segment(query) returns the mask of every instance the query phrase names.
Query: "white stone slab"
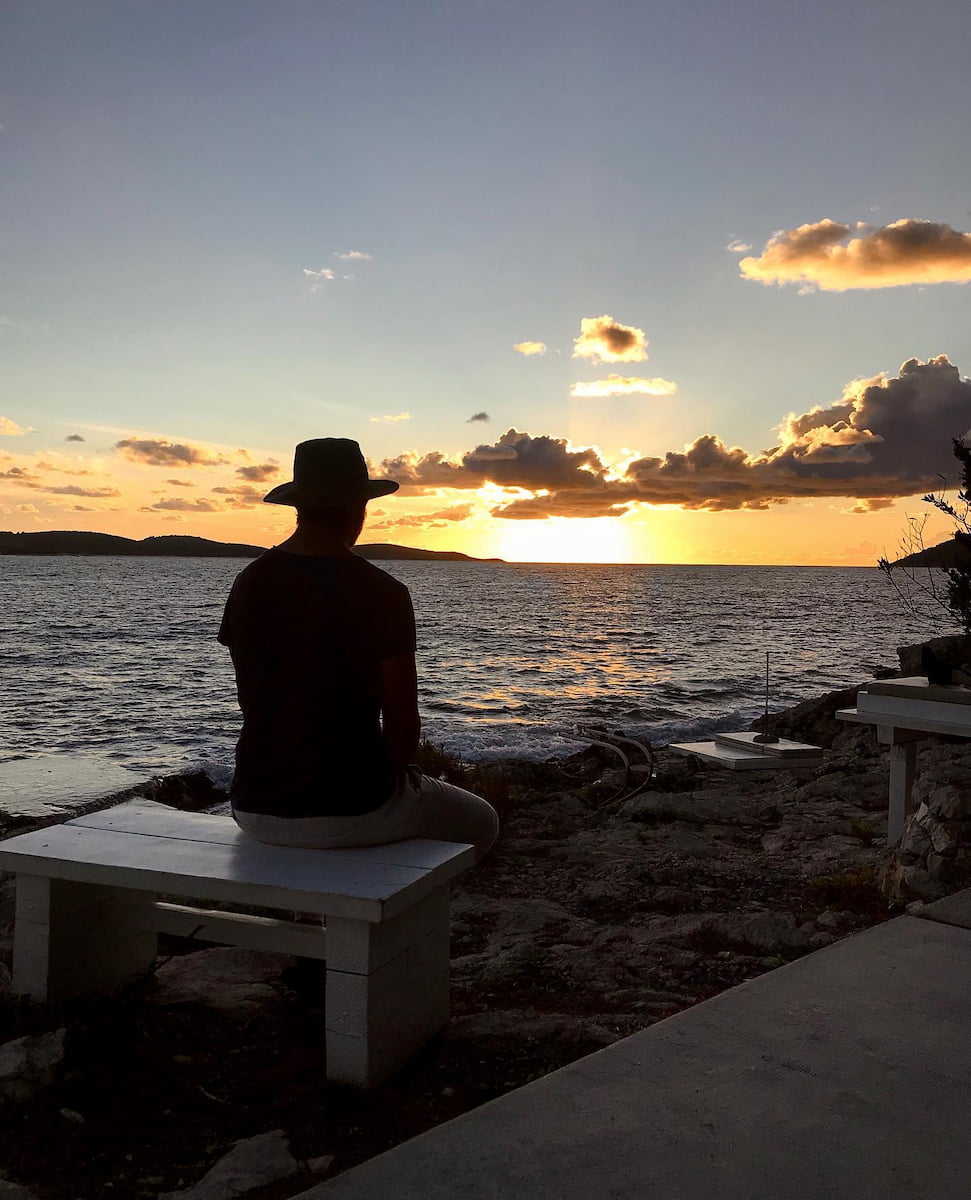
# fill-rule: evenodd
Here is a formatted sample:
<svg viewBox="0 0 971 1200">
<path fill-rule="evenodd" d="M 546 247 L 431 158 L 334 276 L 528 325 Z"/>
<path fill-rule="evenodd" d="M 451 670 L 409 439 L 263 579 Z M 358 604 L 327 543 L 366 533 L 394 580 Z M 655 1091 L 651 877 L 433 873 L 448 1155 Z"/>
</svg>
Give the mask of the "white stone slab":
<svg viewBox="0 0 971 1200">
<path fill-rule="evenodd" d="M 925 677 L 919 676 L 896 679 L 876 680 L 867 683 L 865 690 L 871 696 L 882 695 L 934 701 L 971 706 L 971 688 L 954 685 L 931 684 Z"/>
<path fill-rule="evenodd" d="M 408 907 L 437 886 L 436 871 L 354 860 L 339 852 L 270 846 L 247 839 L 228 844 L 159 837 L 73 826 L 70 822 L 0 842 L 0 869 L 91 883 L 177 894 L 188 899 L 220 900 L 238 904 L 253 904 L 378 922 Z M 468 847 L 457 848 L 456 857 L 463 857 Z"/>
<path fill-rule="evenodd" d="M 962 737 L 971 737 L 967 723 L 961 723 L 954 721 L 945 721 L 919 716 L 898 717 L 893 715 L 861 711 L 856 708 L 839 710 L 834 715 L 837 720 L 853 723 L 869 725 L 875 727 L 878 741 L 884 733 L 906 731 L 944 734 Z"/>
<path fill-rule="evenodd" d="M 820 747 L 779 737 L 777 741 L 764 743 L 756 741 L 762 735 L 755 730 L 742 732 L 717 734 L 714 739 L 717 745 L 748 750 L 759 755 L 767 754 L 782 758 L 793 759 L 808 758 L 817 759 L 825 756 L 825 751 Z"/>
<path fill-rule="evenodd" d="M 684 756 L 694 756 L 732 770 L 776 770 L 795 769 L 820 765 L 825 762 L 825 758 L 790 760 L 773 755 L 756 753 L 742 749 L 737 749 L 710 741 L 693 743 L 671 744 L 668 749 Z"/>
<path fill-rule="evenodd" d="M 137 799 L 69 821 L 68 825 L 81 827 L 235 846 L 240 844 L 253 845 L 253 840 L 243 833 L 230 816 L 196 812 L 186 812 L 143 799 Z M 425 839 L 411 839 L 368 847 L 342 848 L 338 850 L 314 851 L 360 864 L 372 863 L 384 866 L 400 866 L 435 872 L 435 878 L 448 879 L 474 864 L 474 848 L 470 845 Z"/>
<path fill-rule="evenodd" d="M 899 724 L 905 724 L 908 718 L 914 717 L 929 720 L 938 720 L 965 727 L 971 734 L 971 707 L 966 704 L 910 698 L 898 695 L 874 694 L 861 689 L 857 697 L 857 712 L 870 713 L 894 718 Z"/>
<path fill-rule="evenodd" d="M 136 786 L 145 781 L 145 776 L 122 767 L 109 759 L 96 756 L 68 755 L 45 755 L 0 763 L 0 813 L 20 818 L 41 819 L 62 813 L 75 812 L 97 801 Z"/>
</svg>

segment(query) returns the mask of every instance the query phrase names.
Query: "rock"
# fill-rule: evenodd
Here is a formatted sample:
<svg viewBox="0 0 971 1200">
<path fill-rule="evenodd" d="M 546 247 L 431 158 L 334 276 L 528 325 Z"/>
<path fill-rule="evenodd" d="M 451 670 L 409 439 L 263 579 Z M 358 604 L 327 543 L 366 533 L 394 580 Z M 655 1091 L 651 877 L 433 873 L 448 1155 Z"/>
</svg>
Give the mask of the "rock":
<svg viewBox="0 0 971 1200">
<path fill-rule="evenodd" d="M 308 1159 L 306 1163 L 307 1170 L 314 1175 L 321 1175 L 326 1173 L 330 1168 L 335 1160 L 335 1155 L 323 1155 Z M 455 1094 L 453 1089 L 443 1088 L 441 1094 Z"/>
<path fill-rule="evenodd" d="M 0 1097 L 19 1102 L 29 1101 L 36 1093 L 53 1083 L 55 1068 L 63 1061 L 65 1029 L 61 1028 L 53 1032 L 32 1036 L 26 1036 L 0 1045 Z"/>
<path fill-rule="evenodd" d="M 958 848 L 958 843 L 948 828 L 939 823 L 935 823 L 930 832 L 930 840 L 935 851 L 944 857 L 953 856 Z"/>
<path fill-rule="evenodd" d="M 837 939 L 834 934 L 825 931 L 821 931 L 811 935 L 809 940 L 813 949 L 822 949 L 834 943 Z"/>
<path fill-rule="evenodd" d="M 925 645 L 934 653 L 936 657 L 953 666 L 965 666 L 971 663 L 971 641 L 964 635 L 948 635 L 930 639 L 926 642 L 896 648 L 900 665 L 901 677 L 926 676 L 921 660 L 921 652 Z"/>
<path fill-rule="evenodd" d="M 822 697 L 805 701 L 780 713 L 771 714 L 769 718 L 769 730 L 777 735 L 823 747 L 831 747 L 837 737 L 845 731 L 844 723 L 835 720 L 835 710 L 855 707 L 857 693 L 862 684 L 855 687 L 832 692 Z M 765 722 L 760 718 L 749 727 L 753 730 L 761 730 Z"/>
<path fill-rule="evenodd" d="M 785 950 L 803 950 L 809 947 L 809 937 L 789 915 L 769 912 L 745 914 L 725 914 L 709 913 L 691 914 L 660 922 L 649 930 L 649 936 L 662 940 L 686 940 L 713 948 L 723 946 L 769 954 Z"/>
<path fill-rule="evenodd" d="M 0 1200 L 36 1200 L 35 1194 L 21 1185 L 0 1177 Z"/>
<path fill-rule="evenodd" d="M 805 949 L 809 943 L 809 939 L 796 925 L 792 917 L 785 914 L 767 912 L 719 918 L 718 929 L 726 939 L 757 951 L 770 952 L 788 949 Z"/>
<path fill-rule="evenodd" d="M 857 918 L 852 912 L 842 911 L 826 910 L 817 917 L 816 923 L 821 929 L 830 930 L 839 930 L 855 924 Z"/>
<path fill-rule="evenodd" d="M 294 965 L 295 960 L 287 955 L 230 947 L 220 947 L 199 951 L 172 959 L 159 968 L 155 976 L 156 986 L 150 998 L 152 1003 L 165 1006 L 189 1003 L 196 1003 L 225 1012 L 248 1016 L 261 1006 L 276 999 L 279 993 L 270 983 L 278 981 L 282 971 Z"/>
<path fill-rule="evenodd" d="M 12 978 L 10 968 L 4 963 L 0 961 L 0 996 L 10 991 Z"/>
<path fill-rule="evenodd" d="M 75 1110 L 68 1108 L 61 1108 L 58 1113 L 63 1119 L 71 1124 L 78 1125 L 83 1125 L 86 1119 L 83 1115 Z"/>
<path fill-rule="evenodd" d="M 928 871 L 917 866 L 905 866 L 900 869 L 899 876 L 901 896 L 905 896 L 909 893 L 915 897 L 929 900 L 940 898 L 944 890 Z"/>
<path fill-rule="evenodd" d="M 688 793 L 648 793 L 625 802 L 620 809 L 621 815 L 630 821 L 645 822 L 660 820 L 678 820 L 694 824 L 749 824 L 769 821 L 777 812 L 777 806 L 773 799 L 763 793 L 747 796 L 724 787 L 704 789 Z"/>
<path fill-rule="evenodd" d="M 924 825 L 915 817 L 907 823 L 899 848 L 899 854 L 910 855 L 922 859 L 932 850 L 932 843 L 930 834 Z"/>
<path fill-rule="evenodd" d="M 231 1200 L 274 1183 L 281 1182 L 301 1172 L 300 1165 L 290 1152 L 287 1137 L 283 1130 L 277 1130 L 239 1141 L 195 1184 L 181 1191 L 163 1193 L 158 1200 Z"/>
</svg>

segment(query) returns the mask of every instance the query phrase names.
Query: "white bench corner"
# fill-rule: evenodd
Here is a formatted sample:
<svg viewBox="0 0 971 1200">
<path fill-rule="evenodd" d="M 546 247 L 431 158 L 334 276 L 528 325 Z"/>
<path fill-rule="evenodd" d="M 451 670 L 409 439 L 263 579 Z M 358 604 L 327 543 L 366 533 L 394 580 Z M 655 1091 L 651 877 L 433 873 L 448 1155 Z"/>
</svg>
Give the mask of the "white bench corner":
<svg viewBox="0 0 971 1200">
<path fill-rule="evenodd" d="M 325 1030 L 328 1080 L 368 1088 L 382 1083 L 448 1022 L 449 882 L 475 862 L 470 845 L 416 839 L 372 847 L 334 850 L 306 850 L 260 844 L 242 833 L 230 816 L 182 812 L 149 801 L 138 800 L 0 842 L 0 869 L 17 875 L 13 992 L 44 1002 L 86 994 L 109 994 L 148 971 L 156 958 L 159 931 L 326 960 Z M 198 902 L 214 901 L 317 915 L 324 920 L 318 925 L 198 907 Z M 179 900 L 160 901 L 159 893 Z"/>
</svg>

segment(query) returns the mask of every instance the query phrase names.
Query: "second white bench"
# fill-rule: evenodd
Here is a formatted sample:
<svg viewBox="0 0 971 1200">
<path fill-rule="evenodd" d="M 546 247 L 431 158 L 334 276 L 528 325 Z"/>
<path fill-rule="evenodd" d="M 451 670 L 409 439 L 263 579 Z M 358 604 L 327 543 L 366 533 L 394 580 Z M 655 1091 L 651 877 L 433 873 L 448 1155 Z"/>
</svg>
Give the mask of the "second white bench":
<svg viewBox="0 0 971 1200">
<path fill-rule="evenodd" d="M 42 1002 L 91 993 L 110 993 L 149 970 L 156 956 L 158 931 L 326 960 L 325 1030 L 328 1079 L 367 1088 L 383 1082 L 448 1021 L 449 882 L 475 861 L 472 846 L 418 839 L 359 849 L 307 850 L 265 845 L 243 835 L 231 817 L 178 811 L 149 801 L 138 800 L 0 842 L 0 869 L 17 874 L 13 991 Z M 214 901 L 319 915 L 327 924 L 313 925 L 158 900 L 159 893 L 189 901 Z"/>
</svg>

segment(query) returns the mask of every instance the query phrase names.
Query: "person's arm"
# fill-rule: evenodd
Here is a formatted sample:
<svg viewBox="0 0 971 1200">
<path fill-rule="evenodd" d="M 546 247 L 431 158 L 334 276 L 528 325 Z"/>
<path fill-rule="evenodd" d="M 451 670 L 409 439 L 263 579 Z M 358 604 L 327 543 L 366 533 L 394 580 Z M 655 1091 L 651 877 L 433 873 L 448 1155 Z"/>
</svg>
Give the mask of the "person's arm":
<svg viewBox="0 0 971 1200">
<path fill-rule="evenodd" d="M 421 726 L 418 708 L 417 676 L 414 652 L 405 652 L 383 659 L 381 663 L 381 706 L 383 739 L 393 766 L 401 770 L 414 760 L 419 740 Z"/>
</svg>

